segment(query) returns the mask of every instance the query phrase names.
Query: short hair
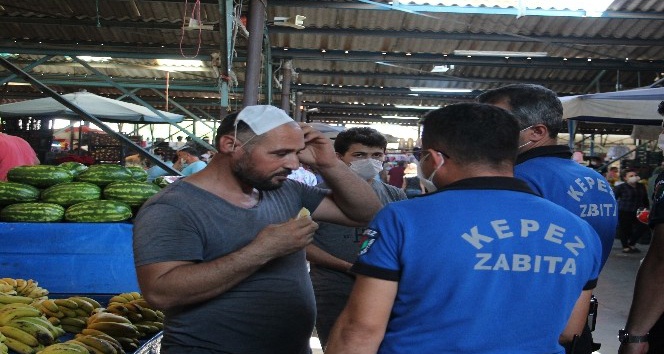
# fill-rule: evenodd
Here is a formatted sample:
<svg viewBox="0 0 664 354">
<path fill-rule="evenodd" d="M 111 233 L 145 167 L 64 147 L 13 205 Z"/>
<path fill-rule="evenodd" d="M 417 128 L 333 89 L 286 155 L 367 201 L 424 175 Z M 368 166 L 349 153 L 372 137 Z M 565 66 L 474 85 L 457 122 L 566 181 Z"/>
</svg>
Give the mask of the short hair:
<svg viewBox="0 0 664 354">
<path fill-rule="evenodd" d="M 184 152 L 196 157 L 200 158 L 200 154 L 195 148 L 188 146 L 186 146 L 178 150 L 178 152 Z"/>
<path fill-rule="evenodd" d="M 237 125 L 237 133 L 236 137 L 242 142 L 245 143 L 244 148 L 250 151 L 253 146 L 261 140 L 260 136 L 257 136 L 245 121 L 239 121 Z M 215 146 L 219 152 L 220 149 L 219 142 L 219 138 L 225 135 L 235 135 L 235 122 L 239 112 L 234 112 L 229 114 L 222 119 L 218 128 L 217 129 Z"/>
<path fill-rule="evenodd" d="M 422 122 L 422 149 L 431 149 L 438 150 L 461 164 L 488 164 L 496 167 L 507 164 L 513 165 L 516 159 L 519 143 L 519 124 L 517 119 L 509 112 L 501 108 L 487 104 L 473 103 L 460 103 L 447 106 L 430 112 L 425 115 Z"/>
<path fill-rule="evenodd" d="M 628 169 L 623 169 L 620 173 L 621 178 L 624 179 L 628 173 L 633 172 L 638 174 L 636 170 L 632 168 L 626 168 Z"/>
<path fill-rule="evenodd" d="M 518 120 L 522 129 L 537 124 L 542 124 L 546 126 L 549 132 L 549 137 L 555 138 L 563 127 L 563 108 L 562 103 L 554 91 L 548 89 L 540 85 L 528 84 L 513 84 L 484 92 L 477 97 L 477 102 L 492 104 L 503 101 L 509 104 L 510 111 Z"/>
<path fill-rule="evenodd" d="M 379 132 L 373 128 L 365 127 L 355 127 L 339 132 L 334 141 L 334 147 L 336 152 L 342 155 L 346 153 L 352 144 L 360 143 L 360 144 L 371 147 L 379 147 L 385 150 L 387 146 L 387 139 Z"/>
</svg>

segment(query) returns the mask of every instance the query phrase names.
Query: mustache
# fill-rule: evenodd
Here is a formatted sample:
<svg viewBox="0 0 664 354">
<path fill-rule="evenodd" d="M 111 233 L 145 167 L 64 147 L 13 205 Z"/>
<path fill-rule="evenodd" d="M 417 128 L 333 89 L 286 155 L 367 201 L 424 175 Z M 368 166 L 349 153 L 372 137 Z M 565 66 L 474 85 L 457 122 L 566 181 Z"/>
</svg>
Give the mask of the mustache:
<svg viewBox="0 0 664 354">
<path fill-rule="evenodd" d="M 291 174 L 293 170 L 289 169 L 283 169 L 283 170 L 276 172 L 272 175 L 272 177 L 281 176 L 286 177 Z"/>
</svg>

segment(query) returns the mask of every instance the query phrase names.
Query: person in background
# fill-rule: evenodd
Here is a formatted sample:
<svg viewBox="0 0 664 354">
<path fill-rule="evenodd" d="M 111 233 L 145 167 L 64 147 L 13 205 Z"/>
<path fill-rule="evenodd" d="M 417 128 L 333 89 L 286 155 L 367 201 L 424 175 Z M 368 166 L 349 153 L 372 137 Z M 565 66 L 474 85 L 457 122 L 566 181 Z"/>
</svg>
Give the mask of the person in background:
<svg viewBox="0 0 664 354">
<path fill-rule="evenodd" d="M 640 182 L 640 178 L 634 170 L 623 170 L 622 177 L 625 183 L 619 185 L 614 188 L 615 195 L 618 202 L 618 229 L 620 238 L 624 253 L 639 253 L 640 251 L 635 246 L 637 242 L 642 235 L 644 230 L 644 225 L 637 220 L 637 210 L 649 207 L 649 201 L 647 195 L 646 187 Z"/>
<path fill-rule="evenodd" d="M 664 245 L 664 173 L 660 173 L 656 180 L 652 198 L 653 202 L 649 217 L 649 224 L 653 232 L 650 246 L 642 263 L 637 273 L 633 297 L 625 328 L 619 331 L 619 339 L 621 343 L 618 354 L 659 354 L 664 353 L 664 295 Z M 658 146 L 664 152 L 664 133 L 659 135 Z M 664 100 L 658 106 L 658 113 L 664 117 Z"/>
<path fill-rule="evenodd" d="M 568 146 L 557 144 L 557 137 L 563 126 L 563 107 L 555 92 L 539 85 L 515 84 L 487 91 L 478 96 L 478 102 L 491 104 L 509 110 L 518 120 L 520 125 L 519 152 L 515 167 L 515 177 L 522 179 L 536 192 L 545 198 L 564 207 L 590 224 L 598 234 L 602 243 L 602 267 L 607 261 L 614 243 L 618 212 L 617 203 L 608 182 L 601 174 L 572 160 L 572 153 Z M 599 346 L 593 342 L 590 326 L 586 325 L 582 335 L 578 339 L 564 343 L 567 353 L 590 354 Z M 591 291 L 584 291 L 580 300 L 585 306 L 577 306 L 569 319 L 573 322 L 580 321 L 587 322 L 590 307 Z"/>
<path fill-rule="evenodd" d="M 164 354 L 197 353 L 246 353 L 309 354 L 315 318 L 315 302 L 305 256 L 305 247 L 312 241 L 317 225 L 313 220 L 356 226 L 366 225 L 381 206 L 371 187 L 336 157 L 331 140 L 307 124 L 299 125 L 282 110 L 267 104 L 247 107 L 223 119 L 217 131 L 215 145 L 219 151 L 202 171 L 174 182 L 144 204 L 134 222 L 134 256 L 139 285 L 143 295 L 150 304 L 165 312 L 166 318 L 160 352 Z M 326 190 L 301 184 L 286 178 L 301 162 L 312 166 L 323 175 L 330 189 Z M 298 216 L 303 207 L 311 211 L 311 216 Z"/>
<path fill-rule="evenodd" d="M 400 160 L 397 161 L 395 166 L 390 169 L 387 173 L 388 177 L 388 184 L 402 189 L 403 184 L 403 180 L 405 172 L 405 161 Z"/>
<path fill-rule="evenodd" d="M 351 270 L 358 276 L 347 305 L 333 329 L 326 353 L 564 353 L 563 347 L 558 343 L 560 334 L 569 338 L 582 331 L 583 323 L 566 326 L 569 315 L 583 289 L 593 289 L 596 283 L 601 263 L 600 242 L 594 230 L 585 222 L 567 210 L 535 194 L 524 181 L 512 177 L 519 141 L 519 122 L 505 110 L 489 105 L 473 103 L 453 104 L 427 113 L 422 123 L 422 152 L 420 156 L 420 168 L 438 191 L 421 197 L 385 205 L 364 233 L 365 239 L 359 256 Z"/>
<path fill-rule="evenodd" d="M 304 166 L 300 165 L 298 169 L 292 171 L 288 176 L 288 178 L 310 186 L 314 186 L 318 184 L 317 179 L 315 174 L 304 167 Z"/>
<path fill-rule="evenodd" d="M 402 188 L 406 194 L 409 199 L 422 194 L 426 193 L 425 187 L 417 173 L 418 168 L 416 162 L 410 162 L 404 171 L 404 176 L 402 182 Z"/>
<path fill-rule="evenodd" d="M 608 181 L 612 188 L 616 185 L 616 182 L 620 180 L 620 175 L 619 168 L 615 166 L 613 166 L 609 168 L 609 169 L 606 176 L 607 181 Z"/>
<path fill-rule="evenodd" d="M 199 154 L 197 150 L 188 146 L 186 146 L 176 152 L 181 161 L 183 167 L 180 173 L 184 176 L 188 176 L 200 171 L 204 169 L 207 164 L 201 160 Z"/>
<path fill-rule="evenodd" d="M 354 282 L 354 277 L 349 270 L 356 258 L 360 248 L 362 234 L 365 228 L 351 227 L 331 223 L 321 222 L 315 233 L 313 243 L 306 247 L 307 257 L 311 264 L 310 274 L 314 290 L 317 311 L 316 330 L 323 349 L 326 345 L 330 330 L 346 303 Z M 392 202 L 406 199 L 406 195 L 401 189 L 374 179 L 379 173 L 382 168 L 387 142 L 384 136 L 374 129 L 366 127 L 348 129 L 339 133 L 334 141 L 334 145 L 337 157 L 347 165 L 361 178 L 371 185 L 374 192 L 378 197 L 382 205 Z M 324 183 L 317 187 L 328 188 Z"/>
<path fill-rule="evenodd" d="M 148 177 L 147 182 L 151 182 L 158 177 L 170 174 L 165 170 L 156 164 L 147 169 Z M 173 167 L 175 161 L 164 161 L 164 152 L 160 149 L 155 149 L 154 154 L 167 165 Z M 173 160 L 179 160 L 176 154 Z"/>
<path fill-rule="evenodd" d="M 13 168 L 18 166 L 33 165 L 38 165 L 40 162 L 34 150 L 27 141 L 19 137 L 2 133 L 2 127 L 0 124 L 0 181 L 6 181 L 8 171 Z"/>
</svg>

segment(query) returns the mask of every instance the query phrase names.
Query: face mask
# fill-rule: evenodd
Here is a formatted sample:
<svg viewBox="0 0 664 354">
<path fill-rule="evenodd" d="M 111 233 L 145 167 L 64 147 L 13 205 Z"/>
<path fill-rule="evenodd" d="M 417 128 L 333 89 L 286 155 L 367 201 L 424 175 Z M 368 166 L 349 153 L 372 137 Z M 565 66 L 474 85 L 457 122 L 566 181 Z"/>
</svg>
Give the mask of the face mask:
<svg viewBox="0 0 664 354">
<path fill-rule="evenodd" d="M 525 143 L 518 146 L 518 148 L 519 150 L 528 145 L 532 143 L 532 141 L 529 141 Z M 531 126 L 533 125 L 529 126 L 523 129 L 521 129 L 519 133 L 520 133 L 533 127 Z"/>
<path fill-rule="evenodd" d="M 660 134 L 658 138 L 658 146 L 664 153 L 664 134 Z"/>
<path fill-rule="evenodd" d="M 418 175 L 418 176 L 424 186 L 426 191 L 430 193 L 435 191 L 438 189 L 437 188 L 433 182 L 433 178 L 438 169 L 444 164 L 444 158 L 439 164 L 430 175 L 428 178 L 424 176 L 424 174 L 420 163 L 424 161 L 428 156 L 427 154 L 417 165 Z"/>
<path fill-rule="evenodd" d="M 350 162 L 350 169 L 358 175 L 365 180 L 373 179 L 377 174 L 383 170 L 383 166 L 382 162 L 371 158 L 366 159 L 358 160 Z"/>
<path fill-rule="evenodd" d="M 627 180 L 628 183 L 635 183 L 639 181 L 640 179 L 640 177 L 638 176 L 631 176 L 633 177 L 629 177 Z"/>
</svg>

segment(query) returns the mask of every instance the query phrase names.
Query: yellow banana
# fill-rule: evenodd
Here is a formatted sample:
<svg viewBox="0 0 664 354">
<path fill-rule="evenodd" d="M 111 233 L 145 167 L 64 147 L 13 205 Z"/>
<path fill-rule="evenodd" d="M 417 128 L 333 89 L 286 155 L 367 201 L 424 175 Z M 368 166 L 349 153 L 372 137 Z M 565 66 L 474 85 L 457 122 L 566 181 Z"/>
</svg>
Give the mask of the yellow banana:
<svg viewBox="0 0 664 354">
<path fill-rule="evenodd" d="M 153 307 L 149 305 L 149 303 L 143 298 L 139 298 L 141 299 L 138 299 L 131 302 L 142 307 L 153 308 Z"/>
<path fill-rule="evenodd" d="M 138 338 L 140 334 L 134 325 L 126 323 L 110 322 L 95 322 L 88 325 L 88 328 L 98 330 L 103 332 L 115 338 L 119 337 Z"/>
<path fill-rule="evenodd" d="M 57 305 L 61 307 L 65 307 L 73 310 L 78 308 L 78 304 L 75 301 L 67 299 L 54 299 L 53 302 Z"/>
<path fill-rule="evenodd" d="M 48 316 L 48 320 L 52 325 L 56 326 L 60 325 L 60 319 L 56 317 L 52 316 L 50 316 L 49 318 Z"/>
<path fill-rule="evenodd" d="M 118 315 L 123 316 L 129 313 L 129 309 L 125 306 L 128 303 L 110 303 L 107 307 L 107 311 Z"/>
<path fill-rule="evenodd" d="M 85 319 L 78 317 L 67 317 L 60 319 L 61 326 L 62 325 L 77 326 L 83 328 L 85 328 L 87 324 Z"/>
<path fill-rule="evenodd" d="M 76 335 L 75 340 L 87 345 L 95 349 L 104 354 L 117 354 L 117 349 L 107 341 L 103 339 L 95 337 L 84 335 Z"/>
<path fill-rule="evenodd" d="M 89 303 L 94 308 L 100 308 L 102 307 L 100 303 L 97 301 L 91 298 L 83 296 L 76 296 L 72 298 L 74 298 L 83 300 Z"/>
<path fill-rule="evenodd" d="M 0 304 L 6 304 L 21 303 L 28 304 L 32 303 L 33 299 L 29 297 L 17 295 L 10 295 L 0 294 Z"/>
<path fill-rule="evenodd" d="M 9 349 L 1 340 L 0 343 L 0 354 L 8 354 Z"/>
<path fill-rule="evenodd" d="M 39 344 L 48 345 L 54 343 L 55 339 L 52 333 L 46 328 L 41 325 L 19 319 L 11 321 L 8 325 L 9 326 L 17 328 L 25 332 L 30 334 L 32 337 L 36 338 Z"/>
<path fill-rule="evenodd" d="M 87 329 L 87 328 L 82 331 L 82 335 L 83 334 L 90 336 L 99 338 L 105 340 L 111 344 L 115 348 L 118 353 L 124 353 L 124 350 L 122 349 L 122 345 L 113 337 L 103 332 L 97 330 Z"/>
<path fill-rule="evenodd" d="M 131 301 L 135 300 L 133 293 L 122 293 L 118 295 L 126 299 L 128 302 Z M 139 297 L 140 299 L 140 294 L 137 293 Z"/>
<path fill-rule="evenodd" d="M 131 292 L 128 294 L 132 295 L 132 296 L 134 300 L 142 299 L 142 295 L 140 293 L 136 292 Z"/>
<path fill-rule="evenodd" d="M 78 309 L 86 312 L 87 316 L 88 315 L 93 311 L 95 307 L 89 302 L 82 298 L 78 297 L 70 297 L 69 300 L 73 301 L 78 305 Z"/>
<path fill-rule="evenodd" d="M 80 345 L 73 343 L 57 343 L 44 348 L 45 349 L 39 353 L 42 354 L 88 354 L 89 352 L 86 348 Z"/>
<path fill-rule="evenodd" d="M 157 313 L 153 310 L 149 308 L 142 307 L 141 310 L 141 314 L 144 320 L 151 321 L 161 321 Z"/>
<path fill-rule="evenodd" d="M 119 295 L 114 295 L 116 296 L 111 297 L 109 301 L 109 304 L 114 303 L 126 303 L 130 301 L 131 301 L 124 297 Z M 133 301 L 133 296 L 132 299 Z"/>
<path fill-rule="evenodd" d="M 92 315 L 88 319 L 88 325 L 97 322 L 113 322 L 120 323 L 131 324 L 130 320 L 122 316 L 112 313 L 105 312 L 101 312 Z"/>
<path fill-rule="evenodd" d="M 163 323 L 159 321 L 142 321 L 134 324 L 137 326 L 140 324 L 141 325 L 146 325 L 155 327 L 159 330 L 163 330 Z"/>
<path fill-rule="evenodd" d="M 121 305 L 131 312 L 141 313 L 140 312 L 141 306 L 132 301 L 132 302 L 125 303 Z"/>
<path fill-rule="evenodd" d="M 36 353 L 36 349 L 34 347 L 38 346 L 37 345 L 33 346 L 28 345 L 23 342 L 20 341 L 9 337 L 7 337 L 4 343 L 4 344 L 12 350 L 20 354 L 32 354 Z"/>
<path fill-rule="evenodd" d="M 16 279 L 12 278 L 2 278 L 1 280 L 6 283 L 10 285 L 15 288 L 16 288 L 17 284 Z"/>
<path fill-rule="evenodd" d="M 43 301 L 39 304 L 41 305 L 45 308 L 54 313 L 59 311 L 59 307 L 53 300 L 48 299 Z"/>
<path fill-rule="evenodd" d="M 24 307 L 12 308 L 0 311 L 0 325 L 4 325 L 6 324 L 15 318 L 20 317 L 40 317 L 41 313 L 37 308 L 31 307 Z"/>
<path fill-rule="evenodd" d="M 60 337 L 60 336 L 65 334 L 65 331 L 60 327 L 52 323 L 47 319 L 43 317 L 23 317 L 19 320 L 29 322 L 37 324 L 42 326 L 48 330 L 52 334 L 54 338 Z"/>
<path fill-rule="evenodd" d="M 86 349 L 87 353 L 94 354 L 101 354 L 99 351 L 94 348 L 87 345 L 75 339 L 73 339 L 66 342 L 64 343 L 71 343 L 76 344 Z"/>
<path fill-rule="evenodd" d="M 26 280 L 22 279 L 16 279 L 16 291 L 20 293 L 21 293 L 24 288 L 28 285 L 28 282 Z"/>
<path fill-rule="evenodd" d="M 146 335 L 148 334 L 152 334 L 156 333 L 160 331 L 160 329 L 155 326 L 151 325 L 143 324 L 137 324 L 139 323 L 135 324 L 135 325 L 139 331 L 145 333 Z"/>
<path fill-rule="evenodd" d="M 79 307 L 78 309 L 74 310 L 76 314 L 76 317 L 84 317 L 86 318 L 90 316 L 90 312 L 88 312 Z"/>
<path fill-rule="evenodd" d="M 60 312 L 62 312 L 65 316 L 66 317 L 77 317 L 75 310 L 73 310 L 64 306 L 59 306 Z"/>
<path fill-rule="evenodd" d="M 76 334 L 81 332 L 82 330 L 82 328 L 78 326 L 73 326 L 69 325 L 61 324 L 62 329 L 68 333 Z"/>
<path fill-rule="evenodd" d="M 6 338 L 5 343 L 9 339 L 13 339 L 32 347 L 39 345 L 37 338 L 26 332 L 16 327 L 10 326 L 0 326 L 0 332 L 4 334 Z"/>
<path fill-rule="evenodd" d="M 128 352 L 133 352 L 137 350 L 138 348 L 138 341 L 132 338 L 122 337 L 114 337 L 121 345 L 124 350 Z"/>
</svg>

